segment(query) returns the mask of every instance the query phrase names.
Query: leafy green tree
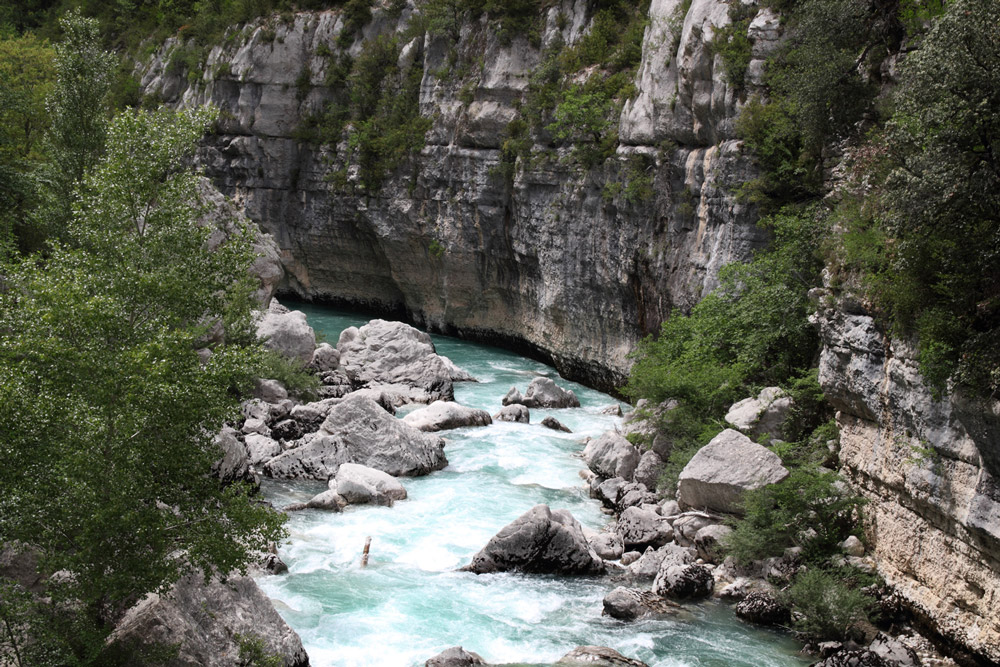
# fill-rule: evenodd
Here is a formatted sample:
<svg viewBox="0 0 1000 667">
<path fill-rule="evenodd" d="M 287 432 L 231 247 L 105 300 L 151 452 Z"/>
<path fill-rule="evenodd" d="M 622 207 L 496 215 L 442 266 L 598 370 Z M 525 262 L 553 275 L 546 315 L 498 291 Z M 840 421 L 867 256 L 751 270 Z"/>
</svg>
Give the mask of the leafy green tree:
<svg viewBox="0 0 1000 667">
<path fill-rule="evenodd" d="M 14 38 L 0 38 L 0 97 L 0 253 L 4 246 L 24 250 L 40 246 L 41 238 L 31 238 L 31 228 L 24 224 L 27 213 L 34 205 L 35 184 L 30 175 L 42 158 L 42 136 L 48 124 L 44 101 L 50 93 L 55 75 L 53 63 L 54 52 L 47 42 L 30 35 Z"/>
<path fill-rule="evenodd" d="M 974 392 L 996 396 L 1000 390 L 1000 0 L 954 0 L 922 41 L 921 46 L 903 62 L 895 108 L 882 145 L 875 148 L 883 157 L 864 166 L 864 176 L 876 182 L 875 195 L 867 197 L 855 232 L 880 245 L 874 264 L 868 267 L 870 294 L 902 332 L 916 332 L 920 343 L 920 358 L 923 375 L 940 390 L 951 376 Z"/>
<path fill-rule="evenodd" d="M 427 20 L 427 28 L 433 35 L 447 36 L 454 42 L 459 41 L 462 24 L 475 16 L 481 15 L 483 8 L 483 0 L 424 0 L 420 6 Z"/>
<path fill-rule="evenodd" d="M 214 113 L 204 110 L 180 114 L 124 112 L 109 125 L 106 157 L 86 176 L 66 229 L 67 244 L 54 242 L 44 261 L 32 256 L 4 267 L 0 305 L 0 454 L 6 463 L 0 471 L 0 543 L 26 542 L 41 550 L 44 572 L 66 571 L 70 575 L 51 579 L 46 592 L 52 600 L 50 623 L 73 623 L 75 628 L 49 634 L 54 654 L 73 657 L 40 664 L 106 664 L 104 638 L 115 616 L 146 592 L 161 591 L 190 569 L 227 572 L 245 566 L 255 553 L 282 536 L 280 515 L 253 501 L 239 484 L 224 489 L 207 473 L 219 453 L 211 438 L 222 423 L 236 416 L 240 394 L 250 390 L 264 354 L 253 338 L 251 310 L 253 287 L 248 271 L 253 255 L 248 231 L 234 222 L 221 231 L 200 225 L 196 178 L 186 166 L 195 143 L 214 120 Z M 196 350 L 208 345 L 214 354 L 202 361 Z"/>
<path fill-rule="evenodd" d="M 71 10 L 60 22 L 64 35 L 63 41 L 56 45 L 56 83 L 47 103 L 50 125 L 46 140 L 48 161 L 39 174 L 42 185 L 43 202 L 39 214 L 39 223 L 47 234 L 61 236 L 70 217 L 74 191 L 86 172 L 97 163 L 104 149 L 109 115 L 107 100 L 114 77 L 115 60 L 113 55 L 101 49 L 98 22 Z"/>
</svg>

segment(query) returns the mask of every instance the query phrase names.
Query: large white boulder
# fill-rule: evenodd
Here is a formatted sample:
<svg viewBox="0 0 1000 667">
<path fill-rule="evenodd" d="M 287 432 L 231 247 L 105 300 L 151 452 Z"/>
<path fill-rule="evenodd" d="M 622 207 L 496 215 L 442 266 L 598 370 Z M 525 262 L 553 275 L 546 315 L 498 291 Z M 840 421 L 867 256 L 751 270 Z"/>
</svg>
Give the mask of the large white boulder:
<svg viewBox="0 0 1000 667">
<path fill-rule="evenodd" d="M 725 421 L 736 429 L 755 437 L 763 434 L 767 434 L 773 437 L 782 437 L 783 427 L 794 405 L 791 397 L 778 387 L 769 387 L 762 390 L 757 397 L 750 397 L 733 404 L 725 416 Z"/>
<path fill-rule="evenodd" d="M 754 442 L 738 431 L 728 429 L 723 431 L 697 452 L 681 472 L 678 482 L 678 499 L 682 508 L 693 508 L 733 514 L 742 514 L 741 500 L 744 492 L 778 482 L 787 477 L 789 473 L 783 466 L 779 457 L 766 448 Z"/>
<path fill-rule="evenodd" d="M 261 317 L 257 326 L 257 336 L 262 339 L 267 347 L 288 357 L 306 364 L 311 363 L 316 345 L 315 332 L 307 322 L 305 314 L 300 311 L 290 311 L 273 299 L 269 308 Z"/>
<path fill-rule="evenodd" d="M 394 501 L 406 499 L 407 495 L 406 490 L 398 480 L 386 473 L 363 465 L 348 463 L 340 465 L 335 477 L 329 483 L 329 487 L 351 504 L 365 504 L 392 505 Z"/>
<path fill-rule="evenodd" d="M 627 480 L 631 480 L 640 461 L 641 457 L 639 450 L 620 434 L 614 431 L 609 431 L 587 443 L 583 453 L 583 457 L 589 468 L 598 475 L 606 478 L 621 477 Z"/>
<path fill-rule="evenodd" d="M 485 411 L 463 406 L 457 403 L 448 401 L 436 401 L 427 407 L 418 409 L 403 417 L 403 421 L 422 431 L 429 432 L 452 429 L 468 426 L 484 426 L 492 423 L 492 417 Z"/>
<path fill-rule="evenodd" d="M 396 476 L 418 476 L 443 468 L 447 463 L 443 439 L 422 432 L 393 416 L 371 398 L 361 395 L 351 394 L 332 407 L 319 430 L 308 437 L 308 441 L 273 458 L 264 467 L 265 474 L 276 478 L 329 480 L 343 463 L 359 463 Z"/>
</svg>

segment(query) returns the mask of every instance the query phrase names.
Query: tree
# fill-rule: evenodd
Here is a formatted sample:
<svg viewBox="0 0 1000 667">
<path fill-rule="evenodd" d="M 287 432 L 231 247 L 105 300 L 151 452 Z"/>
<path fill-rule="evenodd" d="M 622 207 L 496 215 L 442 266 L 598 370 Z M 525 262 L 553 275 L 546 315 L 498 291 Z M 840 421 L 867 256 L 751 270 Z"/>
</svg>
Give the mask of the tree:
<svg viewBox="0 0 1000 667">
<path fill-rule="evenodd" d="M 5 82 L 0 89 L 0 248 L 18 246 L 23 250 L 38 246 L 42 240 L 30 238 L 31 230 L 24 224 L 24 220 L 33 203 L 35 188 L 30 175 L 42 157 L 42 137 L 47 125 L 48 116 L 45 110 L 45 100 L 50 93 L 55 75 L 53 63 L 54 52 L 46 42 L 31 35 L 0 40 L 0 81 Z"/>
<path fill-rule="evenodd" d="M 106 664 L 104 638 L 115 616 L 146 592 L 163 590 L 189 570 L 230 572 L 282 535 L 280 515 L 253 501 L 239 484 L 224 489 L 207 473 L 218 454 L 212 434 L 237 412 L 239 400 L 258 375 L 262 354 L 251 325 L 252 282 L 248 270 L 253 257 L 248 231 L 233 222 L 224 231 L 199 225 L 196 178 L 186 166 L 194 144 L 214 120 L 214 112 L 123 112 L 109 125 L 106 157 L 85 177 L 66 229 L 67 245 L 54 241 L 44 261 L 33 256 L 6 266 L 0 296 L 0 455 L 6 463 L 0 471 L 0 542 L 22 541 L 41 550 L 44 572 L 66 571 L 72 575 L 50 580 L 47 591 L 53 602 L 51 623 L 75 622 L 73 631 L 49 634 L 54 664 Z M 214 354 L 200 360 L 197 350 L 209 346 Z"/>
<path fill-rule="evenodd" d="M 115 62 L 112 54 L 101 49 L 98 21 L 81 16 L 78 11 L 70 11 L 60 22 L 65 37 L 56 47 L 56 84 L 46 104 L 51 125 L 45 139 L 48 161 L 40 171 L 43 199 L 38 218 L 45 234 L 61 236 L 70 216 L 70 204 L 77 185 L 88 170 L 94 166 L 104 150 L 108 119 L 107 99 L 112 85 Z"/>
<path fill-rule="evenodd" d="M 875 261 L 867 268 L 868 293 L 901 333 L 915 333 L 919 339 L 921 368 L 928 382 L 941 391 L 951 377 L 975 393 L 996 396 L 1000 389 L 1000 0 L 956 0 L 950 3 L 915 51 L 902 64 L 895 111 L 873 152 L 883 157 L 865 164 L 860 177 L 876 184 L 872 196 L 865 197 L 853 233 L 879 245 Z"/>
</svg>

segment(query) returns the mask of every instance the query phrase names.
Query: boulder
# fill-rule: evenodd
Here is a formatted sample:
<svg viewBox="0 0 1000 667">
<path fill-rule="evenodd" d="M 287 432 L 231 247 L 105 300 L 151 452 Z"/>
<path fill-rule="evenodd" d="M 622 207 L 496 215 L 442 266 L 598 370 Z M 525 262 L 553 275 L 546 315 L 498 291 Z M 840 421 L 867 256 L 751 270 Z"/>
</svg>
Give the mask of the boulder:
<svg viewBox="0 0 1000 667">
<path fill-rule="evenodd" d="M 229 484 L 242 481 L 250 481 L 254 478 L 249 468 L 250 462 L 246 449 L 237 437 L 237 432 L 229 427 L 224 427 L 214 439 L 214 443 L 222 451 L 222 457 L 215 462 L 212 467 L 212 474 L 224 484 Z"/>
<path fill-rule="evenodd" d="M 271 430 L 271 436 L 280 441 L 291 441 L 302 437 L 305 432 L 299 422 L 290 418 L 277 422 Z"/>
<path fill-rule="evenodd" d="M 267 436 L 272 434 L 265 421 L 257 418 L 250 418 L 246 420 L 241 428 L 241 432 L 245 434 L 255 433 Z"/>
<path fill-rule="evenodd" d="M 290 311 L 279 304 L 276 300 L 272 300 L 270 307 L 260 318 L 257 325 L 257 336 L 262 339 L 267 347 L 289 358 L 297 360 L 308 365 L 312 360 L 316 345 L 315 332 L 308 324 L 305 314 L 300 311 Z"/>
<path fill-rule="evenodd" d="M 551 378 L 539 377 L 531 381 L 522 400 L 513 402 L 519 402 L 530 408 L 561 408 L 580 407 L 580 402 L 573 391 L 560 388 Z"/>
<path fill-rule="evenodd" d="M 256 433 L 251 433 L 245 437 L 245 441 L 248 458 L 251 465 L 258 466 L 267 462 L 282 452 L 282 446 L 270 437 Z"/>
<path fill-rule="evenodd" d="M 532 573 L 573 574 L 596 574 L 604 571 L 603 562 L 590 547 L 578 522 L 567 510 L 552 510 L 546 505 L 537 505 L 504 528 L 478 553 L 474 556 L 471 563 L 463 569 L 479 574 L 492 572 L 517 571 Z"/>
<path fill-rule="evenodd" d="M 667 520 L 655 511 L 633 506 L 624 510 L 618 520 L 615 531 L 621 538 L 626 548 L 642 548 L 648 546 L 659 547 L 670 541 L 673 536 L 673 530 Z"/>
<path fill-rule="evenodd" d="M 621 477 L 627 480 L 631 480 L 640 460 L 640 454 L 637 449 L 620 434 L 614 431 L 608 431 L 597 438 L 589 441 L 584 449 L 583 456 L 589 468 L 599 475 L 606 478 Z"/>
<path fill-rule="evenodd" d="M 570 429 L 553 417 L 547 416 L 539 423 L 544 427 L 554 430 L 568 433 L 572 433 L 571 429 Z"/>
<path fill-rule="evenodd" d="M 620 559 L 624 552 L 623 543 L 621 537 L 615 533 L 609 532 L 603 532 L 591 536 L 588 540 L 589 545 L 600 558 L 607 560 L 615 560 Z"/>
<path fill-rule="evenodd" d="M 624 566 L 629 566 L 633 564 L 643 556 L 637 551 L 624 552 L 621 558 L 621 564 Z"/>
<path fill-rule="evenodd" d="M 782 428 L 794 404 L 791 398 L 779 387 L 769 387 L 762 390 L 756 398 L 752 397 L 744 399 L 732 405 L 725 417 L 725 421 L 737 429 L 754 437 L 764 434 L 777 438 L 782 437 Z"/>
<path fill-rule="evenodd" d="M 425 663 L 425 667 L 470 667 L 487 664 L 482 657 L 475 653 L 464 650 L 461 646 L 452 647 L 429 659 Z"/>
<path fill-rule="evenodd" d="M 447 401 L 435 401 L 427 407 L 418 409 L 403 417 L 403 421 L 422 431 L 429 432 L 452 429 L 468 426 L 485 426 L 493 423 L 490 415 L 485 411 L 471 408 Z"/>
<path fill-rule="evenodd" d="M 703 598 L 711 595 L 714 585 L 714 579 L 710 570 L 702 565 L 694 564 L 674 565 L 661 568 L 653 584 L 652 590 L 656 594 L 678 599 L 694 599 Z"/>
<path fill-rule="evenodd" d="M 288 393 L 284 386 L 275 379 L 258 379 L 255 385 L 254 396 L 264 402 L 270 404 L 277 404 L 288 399 Z"/>
<path fill-rule="evenodd" d="M 503 406 L 523 405 L 523 397 L 519 390 L 515 387 L 511 387 L 511 388 L 502 399 L 501 402 Z"/>
<path fill-rule="evenodd" d="M 365 466 L 352 463 L 344 463 L 339 468 L 334 479 L 330 480 L 329 487 L 350 504 L 363 504 L 392 505 L 394 501 L 406 499 L 407 495 L 405 488 L 393 477 L 384 472 Z"/>
<path fill-rule="evenodd" d="M 699 508 L 734 514 L 742 514 L 741 499 L 744 491 L 758 488 L 784 480 L 790 474 L 782 465 L 780 459 L 771 451 L 754 442 L 738 431 L 726 429 L 700 449 L 680 473 L 678 484 L 678 499 L 682 508 Z"/>
<path fill-rule="evenodd" d="M 422 432 L 394 417 L 368 397 L 352 394 L 333 407 L 319 430 L 308 442 L 284 452 L 271 460 L 264 466 L 264 473 L 274 478 L 328 480 L 335 475 L 340 465 L 346 463 L 358 463 L 397 476 L 419 476 L 447 466 L 443 439 Z"/>
<path fill-rule="evenodd" d="M 600 414 L 605 415 L 609 415 L 619 417 L 623 416 L 621 405 L 616 403 L 605 407 L 600 410 Z"/>
<path fill-rule="evenodd" d="M 658 487 L 659 480 L 665 465 L 663 459 L 654 451 L 650 450 L 643 453 L 640 458 L 634 473 L 634 480 L 644 485 L 647 489 L 654 490 Z"/>
<path fill-rule="evenodd" d="M 649 592 L 623 587 L 617 587 L 605 596 L 603 600 L 603 614 L 622 620 L 634 620 L 644 616 L 674 613 L 679 609 L 678 605 L 653 594 Z"/>
<path fill-rule="evenodd" d="M 340 366 L 363 387 L 383 388 L 398 405 L 410 402 L 429 403 L 438 400 L 453 401 L 453 381 L 474 381 L 471 376 L 454 365 L 450 360 L 437 354 L 429 335 L 407 324 L 376 319 L 359 328 L 350 327 L 342 332 L 336 348 L 340 354 Z"/>
<path fill-rule="evenodd" d="M 744 598 L 735 605 L 735 614 L 742 620 L 759 625 L 770 626 L 787 626 L 791 619 L 791 614 L 789 608 L 781 604 L 772 595 L 760 590 L 747 593 Z"/>
<path fill-rule="evenodd" d="M 228 667 L 240 663 L 239 636 L 261 641 L 265 652 L 279 656 L 283 667 L 308 667 L 309 661 L 299 637 L 282 619 L 252 578 L 235 574 L 222 579 L 215 575 L 207 583 L 201 573 L 196 572 L 183 577 L 166 593 L 149 595 L 126 613 L 113 632 L 111 639 L 124 642 L 170 644 L 178 646 L 178 654 L 169 664 L 179 667 Z"/>
<path fill-rule="evenodd" d="M 337 512 L 341 511 L 348 503 L 346 499 L 341 496 L 333 489 L 329 489 L 316 495 L 305 503 L 296 503 L 284 507 L 282 510 L 287 512 L 308 509 L 316 509 Z"/>
<path fill-rule="evenodd" d="M 871 650 L 859 649 L 843 648 L 821 661 L 814 664 L 813 667 L 895 667 L 893 663 L 889 663 L 879 655 Z"/>
<path fill-rule="evenodd" d="M 700 558 L 709 563 L 718 563 L 723 557 L 723 542 L 728 535 L 732 533 L 732 529 L 728 526 L 720 524 L 714 524 L 703 527 L 696 532 L 693 542 Z"/>
<path fill-rule="evenodd" d="M 591 646 L 578 646 L 561 658 L 555 665 L 585 665 L 589 667 L 649 667 L 643 662 L 628 658 L 616 651 L 607 647 Z"/>
<path fill-rule="evenodd" d="M 530 422 L 530 415 L 529 410 L 526 406 L 519 404 L 505 404 L 496 415 L 493 415 L 493 419 L 497 421 L 523 423 L 526 424 Z"/>
<path fill-rule="evenodd" d="M 620 490 L 617 507 L 620 512 L 629 507 L 647 505 L 655 505 L 658 499 L 656 494 L 649 492 L 644 484 L 634 482 L 623 485 Z"/>
<path fill-rule="evenodd" d="M 626 479 L 619 477 L 613 477 L 597 484 L 593 489 L 592 496 L 600 500 L 607 507 L 611 509 L 616 509 L 623 490 L 627 485 Z M 598 476 L 597 480 L 601 480 Z"/>
<path fill-rule="evenodd" d="M 855 536 L 851 535 L 840 544 L 841 550 L 849 556 L 856 557 L 862 557 L 865 553 L 865 548 L 863 543 Z"/>
<path fill-rule="evenodd" d="M 680 510 L 679 503 L 673 499 L 666 499 L 661 502 L 659 512 L 666 517 L 673 517 L 680 514 Z"/>
<path fill-rule="evenodd" d="M 627 569 L 630 576 L 635 579 L 644 580 L 654 580 L 659 570 L 664 558 L 664 551 L 656 548 L 648 547 L 638 558 L 627 564 L 623 555 L 622 563 L 627 565 Z"/>
<path fill-rule="evenodd" d="M 680 515 L 675 517 L 672 523 L 674 530 L 674 538 L 680 546 L 693 547 L 695 539 L 699 531 L 708 526 L 714 525 L 719 523 L 719 519 L 702 512 L 685 512 Z"/>
<path fill-rule="evenodd" d="M 339 351 L 327 342 L 320 342 L 314 350 L 309 366 L 319 373 L 329 373 L 338 369 L 340 365 L 340 355 Z"/>
<path fill-rule="evenodd" d="M 922 663 L 915 650 L 907 645 L 897 637 L 893 637 L 880 632 L 869 646 L 869 650 L 877 655 L 894 667 L 919 667 Z"/>
</svg>

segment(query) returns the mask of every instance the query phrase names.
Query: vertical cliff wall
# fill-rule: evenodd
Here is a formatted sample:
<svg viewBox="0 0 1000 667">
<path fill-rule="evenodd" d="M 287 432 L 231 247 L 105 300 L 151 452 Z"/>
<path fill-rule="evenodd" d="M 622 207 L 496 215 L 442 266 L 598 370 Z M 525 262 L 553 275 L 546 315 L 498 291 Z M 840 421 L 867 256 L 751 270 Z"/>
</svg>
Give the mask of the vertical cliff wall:
<svg viewBox="0 0 1000 667">
<path fill-rule="evenodd" d="M 143 90 L 176 107 L 214 102 L 226 118 L 200 156 L 209 177 L 279 242 L 288 278 L 284 288 L 303 297 L 355 303 L 404 312 L 426 327 L 528 346 L 551 358 L 563 374 L 609 389 L 624 381 L 628 353 L 639 338 L 656 329 L 673 307 L 688 307 L 713 288 L 721 265 L 746 258 L 767 240 L 756 226 L 756 210 L 734 198 L 735 189 L 754 174 L 731 130 L 740 100 L 721 75 L 721 62 L 706 45 L 715 27 L 728 23 L 727 3 L 721 0 L 652 0 L 634 95 L 621 114 L 617 155 L 589 170 L 570 158 L 572 150 L 542 141 L 509 179 L 498 169 L 505 128 L 517 114 L 545 48 L 558 39 L 570 45 L 589 29 L 593 18 L 584 0 L 566 0 L 548 10 L 539 45 L 521 36 L 504 46 L 483 19 L 463 26 L 457 44 L 424 34 L 402 48 L 399 68 L 422 67 L 419 113 L 433 121 L 422 151 L 387 177 L 378 192 L 360 192 L 348 149 L 334 152 L 297 139 L 297 128 L 341 92 L 323 83 L 336 57 L 343 20 L 336 11 L 301 13 L 248 26 L 212 50 L 204 74 L 186 75 L 169 66 L 177 41 L 171 41 L 142 69 Z M 346 51 L 355 57 L 375 35 L 403 34 L 415 10 L 411 4 L 396 19 L 380 8 Z M 642 199 L 626 197 L 607 185 L 623 182 L 630 156 L 643 155 L 652 192 Z M 765 11 L 751 27 L 759 57 L 773 43 L 776 20 Z M 347 174 L 335 188 L 327 181 L 333 173 Z"/>
<path fill-rule="evenodd" d="M 836 409 L 841 433 L 840 457 L 843 475 L 867 498 L 868 531 L 880 572 L 920 616 L 945 637 L 996 664 L 1000 658 L 1000 402 L 970 399 L 957 393 L 936 398 L 922 382 L 914 349 L 907 343 L 889 338 L 857 302 L 846 298 L 835 306 L 823 309 L 815 317 L 823 340 L 819 382 Z"/>
</svg>

